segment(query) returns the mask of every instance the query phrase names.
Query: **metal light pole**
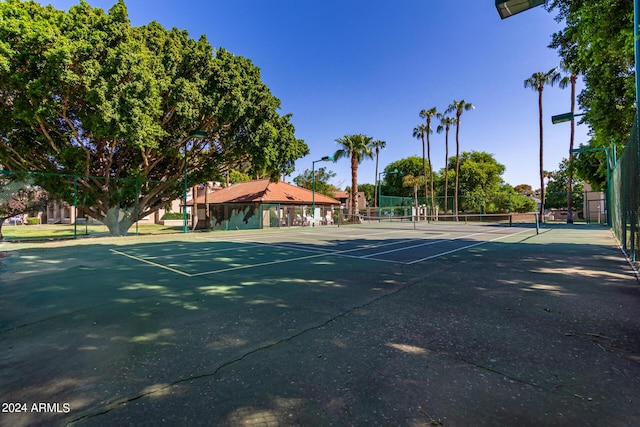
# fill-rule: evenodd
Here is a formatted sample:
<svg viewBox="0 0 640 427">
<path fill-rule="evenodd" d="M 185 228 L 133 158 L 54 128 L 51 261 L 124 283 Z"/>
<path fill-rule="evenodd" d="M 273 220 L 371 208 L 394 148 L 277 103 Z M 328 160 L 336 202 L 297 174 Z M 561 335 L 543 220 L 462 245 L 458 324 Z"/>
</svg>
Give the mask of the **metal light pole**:
<svg viewBox="0 0 640 427">
<path fill-rule="evenodd" d="M 572 110 L 571 112 L 552 116 L 552 123 L 555 124 L 566 122 L 571 122 L 570 150 L 569 159 L 569 164 L 567 188 L 567 224 L 573 223 L 573 216 L 572 212 L 573 208 L 572 203 L 573 196 L 572 187 L 573 173 L 572 169 L 573 159 L 573 153 L 571 150 L 573 149 L 575 126 L 575 117 L 586 115 L 583 113 L 575 114 Z M 575 92 L 575 81 L 572 82 L 572 109 L 574 108 Z"/>
<path fill-rule="evenodd" d="M 323 161 L 333 161 L 335 157 L 331 156 L 323 156 L 320 160 L 312 161 L 312 212 L 313 224 L 315 227 L 315 163 Z"/>
</svg>

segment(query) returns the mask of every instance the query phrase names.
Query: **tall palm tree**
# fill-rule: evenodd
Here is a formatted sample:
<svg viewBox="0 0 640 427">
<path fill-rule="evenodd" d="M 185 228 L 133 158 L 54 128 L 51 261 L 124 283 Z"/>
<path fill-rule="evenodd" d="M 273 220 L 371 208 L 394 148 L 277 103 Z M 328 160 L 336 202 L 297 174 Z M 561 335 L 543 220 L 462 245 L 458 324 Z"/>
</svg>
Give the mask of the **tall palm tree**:
<svg viewBox="0 0 640 427">
<path fill-rule="evenodd" d="M 428 190 L 427 169 L 426 165 L 425 144 L 425 133 L 427 132 L 427 128 L 425 124 L 420 124 L 413 129 L 413 136 L 416 138 L 421 139 L 422 143 L 422 158 L 423 170 L 424 184 L 425 200 L 429 199 L 428 198 Z"/>
<path fill-rule="evenodd" d="M 378 198 L 378 186 L 379 184 L 378 179 L 379 175 L 378 172 L 379 158 L 379 154 L 380 150 L 386 148 L 386 142 L 379 140 L 373 140 L 370 145 L 375 151 L 376 168 L 375 169 L 375 187 L 374 202 L 374 206 L 377 207 L 378 203 L 377 196 Z"/>
<path fill-rule="evenodd" d="M 528 79 L 524 80 L 524 84 L 525 88 L 529 88 L 538 91 L 539 125 L 539 134 L 540 146 L 539 150 L 540 162 L 539 169 L 540 175 L 541 199 L 539 216 L 539 221 L 543 221 L 544 215 L 545 192 L 544 188 L 543 143 L 543 119 L 542 96 L 545 85 L 552 86 L 559 82 L 561 78 L 561 76 L 556 67 L 546 72 L 538 72 L 534 73 Z"/>
<path fill-rule="evenodd" d="M 459 132 L 461 120 L 461 116 L 464 111 L 469 111 L 475 109 L 474 105 L 463 100 L 458 101 L 454 100 L 445 111 L 445 115 L 455 111 L 456 121 L 455 120 L 456 129 L 456 165 L 455 184 L 454 207 L 454 213 L 457 221 L 458 209 L 459 178 L 460 155 L 459 136 Z"/>
<path fill-rule="evenodd" d="M 441 124 L 437 128 L 438 134 L 445 130 L 445 174 L 444 197 L 444 213 L 446 214 L 448 210 L 448 161 L 449 163 L 448 156 L 449 158 L 448 149 L 448 137 L 451 126 L 456 123 L 456 119 L 442 114 L 438 114 Z"/>
<path fill-rule="evenodd" d="M 358 189 L 357 176 L 359 163 L 366 158 L 372 159 L 373 155 L 373 150 L 371 146 L 373 139 L 372 137 L 360 134 L 346 135 L 335 141 L 342 146 L 334 153 L 334 162 L 342 158 L 349 157 L 351 161 L 352 180 L 351 191 L 351 202 L 350 213 L 357 216 L 357 197 Z"/>
<path fill-rule="evenodd" d="M 570 144 L 569 151 L 568 181 L 567 186 L 567 224 L 573 223 L 572 208 L 572 192 L 573 170 L 572 163 L 573 155 L 572 151 L 574 147 L 575 131 L 575 120 L 571 120 Z M 560 80 L 559 84 L 560 88 L 565 89 L 569 84 L 571 87 L 571 113 L 575 113 L 576 90 L 577 74 L 570 71 L 563 65 L 560 66 L 564 69 L 562 70 L 569 72 L 569 75 L 566 75 Z"/>
<path fill-rule="evenodd" d="M 419 114 L 421 118 L 426 119 L 426 126 L 427 148 L 427 155 L 430 174 L 430 183 L 431 205 L 432 213 L 433 215 L 434 203 L 434 193 L 433 170 L 430 155 L 430 134 L 432 133 L 431 126 L 431 121 L 433 117 L 437 116 L 438 112 L 436 106 L 428 110 L 421 110 Z M 426 173 L 425 176 L 426 179 Z"/>
</svg>

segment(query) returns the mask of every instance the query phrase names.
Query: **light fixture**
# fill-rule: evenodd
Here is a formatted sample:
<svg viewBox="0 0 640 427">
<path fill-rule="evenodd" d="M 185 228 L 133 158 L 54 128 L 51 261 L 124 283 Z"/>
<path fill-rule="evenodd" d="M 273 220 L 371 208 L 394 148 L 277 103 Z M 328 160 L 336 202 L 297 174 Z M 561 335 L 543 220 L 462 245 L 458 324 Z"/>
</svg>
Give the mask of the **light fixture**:
<svg viewBox="0 0 640 427">
<path fill-rule="evenodd" d="M 537 6 L 544 4 L 544 0 L 496 0 L 495 4 L 499 14 L 502 19 L 510 17 L 516 14 Z"/>
</svg>

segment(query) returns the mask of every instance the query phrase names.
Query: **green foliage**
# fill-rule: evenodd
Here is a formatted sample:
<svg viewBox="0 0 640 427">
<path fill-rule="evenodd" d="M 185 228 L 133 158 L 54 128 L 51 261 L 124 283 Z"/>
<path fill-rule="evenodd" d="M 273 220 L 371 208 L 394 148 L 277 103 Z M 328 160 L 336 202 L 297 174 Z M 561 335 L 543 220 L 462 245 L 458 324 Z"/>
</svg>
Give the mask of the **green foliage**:
<svg viewBox="0 0 640 427">
<path fill-rule="evenodd" d="M 568 203 L 567 199 L 569 167 L 567 158 L 560 163 L 558 170 L 551 173 L 551 178 L 547 186 L 547 196 L 545 200 L 545 208 L 566 208 Z M 575 208 L 579 208 L 583 205 L 584 193 L 584 187 L 582 182 L 572 179 L 572 206 Z"/>
<path fill-rule="evenodd" d="M 315 192 L 326 195 L 333 198 L 336 191 L 339 191 L 337 187 L 329 182 L 332 179 L 337 175 L 335 173 L 322 167 L 315 170 Z M 311 190 L 313 189 L 313 174 L 311 170 L 306 169 L 301 175 L 296 176 L 293 180 L 297 186 Z"/>
<path fill-rule="evenodd" d="M 579 106 L 587 114 L 581 119 L 591 127 L 592 135 L 590 147 L 606 147 L 614 140 L 620 153 L 626 144 L 633 122 L 635 111 L 634 43 L 633 36 L 633 2 L 626 0 L 603 1 L 599 0 L 552 0 L 547 3 L 547 9 L 557 13 L 556 20 L 565 23 L 565 28 L 553 35 L 550 47 L 556 49 L 562 58 L 566 68 L 572 73 L 582 75 L 586 87 L 578 97 Z M 606 179 L 606 156 L 603 151 L 580 157 L 574 162 L 577 172 L 581 178 L 600 188 L 604 187 Z"/>
<path fill-rule="evenodd" d="M 161 220 L 182 220 L 184 219 L 184 215 L 183 213 L 173 212 L 167 212 L 162 216 Z M 187 220 L 191 219 L 190 218 L 190 214 L 187 214 Z"/>
<path fill-rule="evenodd" d="M 120 0 L 107 13 L 83 1 L 66 12 L 19 0 L 7 0 L 0 4 L 0 162 L 9 169 L 50 172 L 102 177 L 102 182 L 79 176 L 77 184 L 83 191 L 83 209 L 90 216 L 102 221 L 122 208 L 128 210 L 121 221 L 125 229 L 136 220 L 131 207 L 136 205 L 134 183 L 125 192 L 120 186 L 117 191 L 107 181 L 114 178 L 137 178 L 162 182 L 143 190 L 137 201 L 139 218 L 150 214 L 181 194 L 182 176 L 187 162 L 189 184 L 209 180 L 221 171 L 240 164 L 247 166 L 246 172 L 254 176 L 265 175 L 274 179 L 293 170 L 293 161 L 309 152 L 305 142 L 295 138 L 290 115 L 279 115 L 280 102 L 260 79 L 260 70 L 245 58 L 236 56 L 221 48 L 215 52 L 204 36 L 196 41 L 179 29 L 166 30 L 156 21 L 137 28 L 130 25 L 125 4 Z M 72 195 L 73 178 L 43 180 L 41 184 L 51 193 L 69 202 Z M 188 135 L 195 129 L 206 131 L 206 138 L 193 139 Z"/>
<path fill-rule="evenodd" d="M 367 203 L 368 206 L 373 206 L 374 202 L 374 197 L 376 188 L 374 184 L 364 183 L 365 184 L 360 184 L 358 185 L 358 189 L 359 191 L 364 193 Z"/>
<path fill-rule="evenodd" d="M 537 207 L 537 203 L 533 200 L 525 196 L 516 194 L 512 199 L 511 210 L 518 213 L 523 213 L 536 211 Z"/>
<path fill-rule="evenodd" d="M 231 170 L 229 175 L 230 177 L 230 183 L 233 184 L 244 182 L 248 182 L 251 181 L 251 177 L 247 174 L 236 170 Z"/>
<path fill-rule="evenodd" d="M 502 175 L 505 171 L 505 166 L 497 162 L 491 153 L 473 151 L 469 152 L 465 151 L 460 155 L 460 169 L 459 186 L 461 195 L 476 193 L 492 194 L 497 192 L 503 183 Z M 451 158 L 449 164 L 449 169 L 455 169 L 455 159 Z"/>
<path fill-rule="evenodd" d="M 340 147 L 334 154 L 334 162 L 344 158 L 349 158 L 351 161 L 352 178 L 350 212 L 357 212 L 357 200 L 358 184 L 357 180 L 359 163 L 366 159 L 372 159 L 374 151 L 373 146 L 374 142 L 373 138 L 369 136 L 361 134 L 346 135 L 336 140 Z"/>
<path fill-rule="evenodd" d="M 409 157 L 392 162 L 387 165 L 384 170 L 385 174 L 381 183 L 382 187 L 382 195 L 409 197 L 414 197 L 413 188 L 404 186 L 403 181 L 404 177 L 410 175 L 416 177 L 423 176 L 422 158 L 414 155 Z M 397 173 L 393 172 L 397 169 Z"/>
<path fill-rule="evenodd" d="M 514 191 L 519 194 L 527 196 L 533 196 L 534 194 L 533 188 L 528 184 L 519 184 L 514 187 Z"/>
</svg>

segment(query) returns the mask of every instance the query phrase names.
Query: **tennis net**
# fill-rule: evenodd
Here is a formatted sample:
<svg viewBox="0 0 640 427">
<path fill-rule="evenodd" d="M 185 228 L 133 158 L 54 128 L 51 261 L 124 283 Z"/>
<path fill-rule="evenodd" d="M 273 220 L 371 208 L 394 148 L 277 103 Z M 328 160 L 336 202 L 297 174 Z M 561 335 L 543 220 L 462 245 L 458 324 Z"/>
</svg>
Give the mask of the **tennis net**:
<svg viewBox="0 0 640 427">
<path fill-rule="evenodd" d="M 372 228 L 411 228 L 416 229 L 433 227 L 439 225 L 489 225 L 512 226 L 519 224 L 536 224 L 536 213 L 510 213 L 490 214 L 462 213 L 457 215 L 438 215 L 437 217 L 425 219 L 414 216 L 395 216 L 389 215 L 377 216 L 353 215 L 344 217 L 342 224 Z"/>
</svg>

